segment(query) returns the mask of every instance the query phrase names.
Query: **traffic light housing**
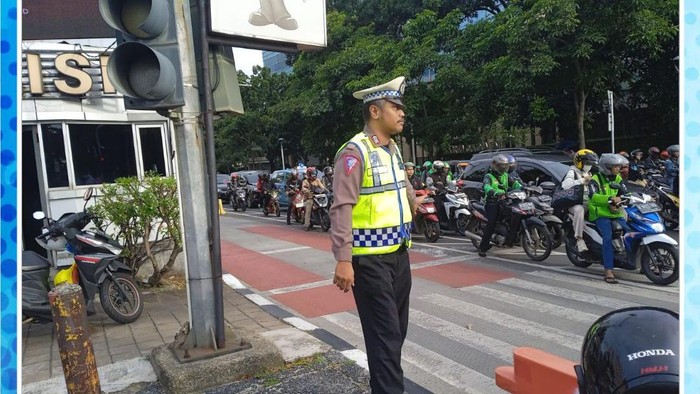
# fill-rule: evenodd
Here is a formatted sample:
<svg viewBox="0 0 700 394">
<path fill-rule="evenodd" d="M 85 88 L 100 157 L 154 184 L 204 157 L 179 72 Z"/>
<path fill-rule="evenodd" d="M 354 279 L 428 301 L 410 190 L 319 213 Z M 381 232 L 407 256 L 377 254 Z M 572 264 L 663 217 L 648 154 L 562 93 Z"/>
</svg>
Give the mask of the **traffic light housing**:
<svg viewBox="0 0 700 394">
<path fill-rule="evenodd" d="M 173 0 L 99 0 L 100 13 L 107 24 L 116 30 L 117 46 L 111 54 L 107 67 L 107 73 L 112 83 L 118 91 L 124 95 L 124 103 L 126 109 L 155 110 L 175 109 L 184 105 L 183 85 L 174 12 Z"/>
</svg>

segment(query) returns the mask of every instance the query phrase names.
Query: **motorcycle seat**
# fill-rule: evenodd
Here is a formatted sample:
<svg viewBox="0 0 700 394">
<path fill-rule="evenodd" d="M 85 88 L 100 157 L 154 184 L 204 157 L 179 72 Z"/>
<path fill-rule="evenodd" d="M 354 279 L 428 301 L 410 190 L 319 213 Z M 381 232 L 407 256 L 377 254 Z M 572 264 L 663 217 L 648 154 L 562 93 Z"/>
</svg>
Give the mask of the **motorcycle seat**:
<svg viewBox="0 0 700 394">
<path fill-rule="evenodd" d="M 50 262 L 44 257 L 33 251 L 26 250 L 22 252 L 22 271 L 34 271 L 38 270 L 47 269 L 51 267 Z"/>
<path fill-rule="evenodd" d="M 474 200 L 471 204 L 473 209 L 474 209 L 480 212 L 485 213 L 485 207 L 483 203 L 475 201 Z"/>
</svg>

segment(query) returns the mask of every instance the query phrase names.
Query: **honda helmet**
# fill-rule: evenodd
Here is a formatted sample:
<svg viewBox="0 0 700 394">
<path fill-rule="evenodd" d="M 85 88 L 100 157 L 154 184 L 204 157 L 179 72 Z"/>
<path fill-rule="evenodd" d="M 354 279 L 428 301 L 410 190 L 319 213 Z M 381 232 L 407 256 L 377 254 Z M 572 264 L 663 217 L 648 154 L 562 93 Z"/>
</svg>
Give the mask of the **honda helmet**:
<svg viewBox="0 0 700 394">
<path fill-rule="evenodd" d="M 498 174 L 502 174 L 508 171 L 509 167 L 509 165 L 508 158 L 503 154 L 497 154 L 492 157 L 492 166 L 491 164 L 492 169 L 496 171 Z"/>
<path fill-rule="evenodd" d="M 584 165 L 588 165 L 592 167 L 598 164 L 598 159 L 599 159 L 597 154 L 591 150 L 587 149 L 581 149 L 575 153 L 573 157 L 573 161 L 576 167 L 583 170 Z"/>
<path fill-rule="evenodd" d="M 598 165 L 601 173 L 606 176 L 610 176 L 613 175 L 611 170 L 615 166 L 619 166 L 621 170 L 623 165 L 630 163 L 622 156 L 618 154 L 607 153 L 602 155 L 601 155 Z"/>
<path fill-rule="evenodd" d="M 580 394 L 662 394 L 679 392 L 679 314 L 666 309 L 653 307 L 633 307 L 613 311 L 599 318 L 589 329 L 585 336 L 581 352 L 581 364 L 574 367 L 577 377 Z"/>
</svg>

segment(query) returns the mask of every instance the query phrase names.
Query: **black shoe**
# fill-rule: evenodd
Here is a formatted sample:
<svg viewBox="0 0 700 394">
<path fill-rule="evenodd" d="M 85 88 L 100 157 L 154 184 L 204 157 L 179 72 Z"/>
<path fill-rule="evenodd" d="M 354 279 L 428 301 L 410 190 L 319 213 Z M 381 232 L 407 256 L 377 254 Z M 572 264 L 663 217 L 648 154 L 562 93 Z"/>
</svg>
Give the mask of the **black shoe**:
<svg viewBox="0 0 700 394">
<path fill-rule="evenodd" d="M 486 251 L 480 250 L 479 249 L 478 254 L 481 257 L 486 257 L 487 255 Z"/>
</svg>

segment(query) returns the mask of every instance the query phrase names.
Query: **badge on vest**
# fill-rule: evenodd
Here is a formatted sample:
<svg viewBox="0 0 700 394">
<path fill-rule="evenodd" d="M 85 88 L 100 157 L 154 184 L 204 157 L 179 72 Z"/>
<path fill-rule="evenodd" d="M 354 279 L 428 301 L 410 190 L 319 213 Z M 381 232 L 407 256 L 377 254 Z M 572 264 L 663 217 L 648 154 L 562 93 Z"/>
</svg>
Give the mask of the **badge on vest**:
<svg viewBox="0 0 700 394">
<path fill-rule="evenodd" d="M 371 138 L 373 142 L 375 145 L 379 145 L 379 139 L 376 135 L 372 135 Z"/>
</svg>

